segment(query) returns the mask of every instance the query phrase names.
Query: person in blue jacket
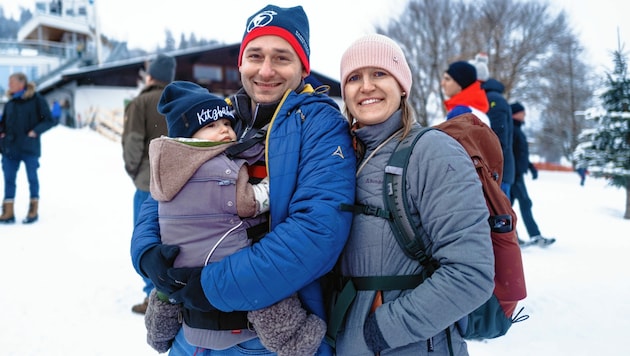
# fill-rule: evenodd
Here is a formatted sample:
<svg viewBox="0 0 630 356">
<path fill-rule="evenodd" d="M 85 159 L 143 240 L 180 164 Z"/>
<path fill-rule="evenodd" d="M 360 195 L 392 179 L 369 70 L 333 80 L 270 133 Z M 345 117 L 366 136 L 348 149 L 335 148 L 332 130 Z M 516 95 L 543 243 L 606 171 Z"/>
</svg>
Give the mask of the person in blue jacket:
<svg viewBox="0 0 630 356">
<path fill-rule="evenodd" d="M 243 145 L 264 138 L 265 158 L 261 170 L 269 177 L 270 209 L 267 221 L 261 225 L 269 230 L 260 241 L 206 267 L 172 268 L 173 262 L 178 253 L 178 246 L 160 244 L 157 203 L 152 197 L 144 203 L 132 236 L 131 257 L 135 269 L 155 283 L 157 289 L 167 294 L 172 302 L 180 302 L 190 311 L 187 324 L 214 330 L 236 330 L 248 328 L 245 312 L 267 307 L 297 292 L 304 308 L 325 319 L 323 297 L 319 279 L 334 266 L 347 240 L 353 214 L 340 211 L 341 204 L 353 204 L 355 191 L 355 157 L 352 145 L 349 125 L 336 103 L 323 92 L 316 91 L 303 81 L 310 73 L 309 25 L 307 17 L 301 6 L 286 8 L 268 5 L 248 18 L 238 58 L 238 64 L 243 87 L 228 99 L 238 120 L 235 128 Z M 180 330 L 170 350 L 170 355 L 271 355 L 256 338 L 219 350 L 208 349 L 188 342 Z M 316 354 L 331 355 L 333 350 L 323 342 Z M 253 235 L 259 230 L 260 224 L 250 227 Z"/>
<path fill-rule="evenodd" d="M 481 83 L 482 90 L 485 90 L 489 106 L 487 113 L 491 127 L 499 139 L 501 145 L 504 160 L 501 187 L 502 191 L 510 198 L 510 190 L 511 186 L 514 182 L 515 171 L 513 149 L 513 123 L 511 109 L 507 101 L 503 95 L 505 88 L 501 82 L 491 77 L 488 68 L 488 56 L 484 53 L 478 53 L 470 63 L 474 65 L 477 71 L 477 78 Z"/>
<path fill-rule="evenodd" d="M 513 149 L 513 132 L 514 128 L 510 106 L 503 95 L 504 85 L 494 78 L 490 78 L 481 85 L 486 92 L 490 108 L 487 114 L 490 120 L 491 127 L 499 139 L 502 149 L 504 161 L 501 188 L 509 199 L 510 195 L 510 189 L 514 182 L 515 177 L 515 173 Z"/>
<path fill-rule="evenodd" d="M 28 213 L 21 223 L 30 224 L 38 221 L 39 185 L 38 171 L 41 152 L 41 135 L 46 131 L 56 125 L 47 102 L 44 97 L 37 92 L 33 82 L 29 82 L 27 76 L 22 72 L 10 74 L 7 92 L 10 100 L 5 104 L 0 125 L 0 150 L 2 154 L 2 169 L 4 177 L 4 197 L 2 205 L 2 214 L 0 218 L 0 223 L 6 224 L 15 223 L 14 206 L 14 200 L 16 193 L 16 185 L 17 173 L 22 161 L 24 164 L 29 185 L 29 194 L 30 200 Z"/>
</svg>

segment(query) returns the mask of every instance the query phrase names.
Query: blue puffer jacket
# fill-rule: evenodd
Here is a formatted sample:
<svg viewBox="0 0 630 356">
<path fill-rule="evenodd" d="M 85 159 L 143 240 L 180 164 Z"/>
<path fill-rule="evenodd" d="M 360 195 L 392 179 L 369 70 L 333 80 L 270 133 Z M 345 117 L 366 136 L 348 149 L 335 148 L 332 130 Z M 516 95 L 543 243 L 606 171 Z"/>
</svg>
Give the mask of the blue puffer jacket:
<svg viewBox="0 0 630 356">
<path fill-rule="evenodd" d="M 482 87 L 486 92 L 490 108 L 487 114 L 490 121 L 491 127 L 498 137 L 502 147 L 504 161 L 503 170 L 502 182 L 510 185 L 514 183 L 515 175 L 515 166 L 513 151 L 513 123 L 511 109 L 503 95 L 504 89 L 504 85 L 495 79 L 491 78 L 482 84 Z"/>
<path fill-rule="evenodd" d="M 202 274 L 202 284 L 205 294 L 214 307 L 226 312 L 240 310 L 244 311 L 255 310 L 272 305 L 298 291 L 304 306 L 312 312 L 325 319 L 322 295 L 318 279 L 333 267 L 348 237 L 353 214 L 340 211 L 340 203 L 353 204 L 355 192 L 355 158 L 347 122 L 332 99 L 322 94 L 312 93 L 311 85 L 306 85 L 304 93 L 287 92 L 270 122 L 266 140 L 265 159 L 270 182 L 270 232 L 259 242 L 204 268 Z M 151 197 L 144 204 L 132 237 L 131 254 L 134 267 L 140 274 L 139 261 L 142 253 L 160 242 L 157 208 L 157 203 Z"/>
<path fill-rule="evenodd" d="M 50 109 L 46 101 L 40 94 L 36 92 L 32 83 L 29 83 L 23 94 L 13 98 L 5 104 L 2 116 L 3 120 L 0 123 L 0 132 L 5 134 L 4 138 L 0 139 L 0 150 L 2 154 L 9 158 L 16 158 L 22 154 L 40 157 L 41 153 L 41 134 L 56 125 L 56 121 L 52 117 Z M 37 137 L 28 137 L 28 132 L 32 130 L 37 133 Z"/>
</svg>

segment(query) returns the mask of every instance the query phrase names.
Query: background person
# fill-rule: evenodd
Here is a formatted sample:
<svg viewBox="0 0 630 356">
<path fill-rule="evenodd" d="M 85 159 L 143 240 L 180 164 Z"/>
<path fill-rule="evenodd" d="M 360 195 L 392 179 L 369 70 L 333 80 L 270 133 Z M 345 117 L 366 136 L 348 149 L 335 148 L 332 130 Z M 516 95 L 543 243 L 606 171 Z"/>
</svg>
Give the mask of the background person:
<svg viewBox="0 0 630 356">
<path fill-rule="evenodd" d="M 531 171 L 533 181 L 538 178 L 538 172 L 534 165 L 529 161 L 529 152 L 527 138 L 522 128 L 525 122 L 525 108 L 520 102 L 510 104 L 512 113 L 514 128 L 513 149 L 515 161 L 515 181 L 511 189 L 511 203 L 518 201 L 520 213 L 530 239 L 526 241 L 519 239 L 519 245 L 532 245 L 547 246 L 555 242 L 556 238 L 549 238 L 543 237 L 533 216 L 532 210 L 533 204 L 527 190 L 524 178 L 528 171 Z"/>
<path fill-rule="evenodd" d="M 448 98 L 443 102 L 447 111 L 447 118 L 450 118 L 459 113 L 463 112 L 462 108 L 469 108 L 481 121 L 490 126 L 490 122 L 486 114 L 489 108 L 487 97 L 478 80 L 475 67 L 466 61 L 457 61 L 450 64 L 444 73 L 440 84 L 444 94 Z"/>
<path fill-rule="evenodd" d="M 505 89 L 503 84 L 497 80 L 490 77 L 489 71 L 487 66 L 488 62 L 488 56 L 484 53 L 478 53 L 471 62 L 475 67 L 477 72 L 477 79 L 481 84 L 481 88 L 485 91 L 489 106 L 487 113 L 491 127 L 499 139 L 502 148 L 503 158 L 503 171 L 501 184 L 501 188 L 508 198 L 510 198 L 510 188 L 514 181 L 515 169 L 514 171 L 513 140 L 513 123 L 510 105 L 503 95 Z"/>
<path fill-rule="evenodd" d="M 121 139 L 123 151 L 124 168 L 136 187 L 133 199 L 133 221 L 135 226 L 137 221 L 141 205 L 149 195 L 149 157 L 148 152 L 149 144 L 152 139 L 168 134 L 165 117 L 157 111 L 157 106 L 164 87 L 175 78 L 176 60 L 169 56 L 160 54 L 149 64 L 148 69 L 144 75 L 145 85 L 137 97 L 132 100 L 125 108 L 123 130 Z M 142 302 L 131 307 L 133 312 L 142 314 L 146 312 L 149 295 L 154 286 L 150 279 L 143 277 L 145 298 Z"/>
<path fill-rule="evenodd" d="M 9 100 L 4 106 L 0 128 L 0 150 L 2 154 L 2 166 L 4 181 L 4 195 L 0 223 L 8 224 L 15 222 L 14 207 L 14 201 L 17 187 L 16 183 L 19 166 L 23 161 L 25 168 L 29 186 L 29 206 L 28 213 L 21 223 L 28 224 L 36 222 L 39 216 L 38 211 L 40 187 L 38 174 L 39 160 L 41 153 L 41 134 L 56 125 L 47 102 L 36 90 L 34 83 L 30 82 L 24 73 L 14 73 L 9 76 L 7 93 Z"/>
</svg>

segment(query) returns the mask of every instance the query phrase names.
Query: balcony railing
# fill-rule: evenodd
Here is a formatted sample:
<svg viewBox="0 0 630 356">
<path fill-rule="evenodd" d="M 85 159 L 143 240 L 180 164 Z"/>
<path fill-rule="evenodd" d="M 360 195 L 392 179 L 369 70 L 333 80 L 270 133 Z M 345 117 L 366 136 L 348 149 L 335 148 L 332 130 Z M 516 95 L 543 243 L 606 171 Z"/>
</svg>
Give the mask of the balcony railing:
<svg viewBox="0 0 630 356">
<path fill-rule="evenodd" d="M 0 40 L 0 55 L 33 56 L 51 56 L 66 59 L 72 59 L 87 55 L 85 46 L 80 47 L 81 44 L 63 43 L 48 41 L 30 40 L 20 41 L 20 42 L 12 40 Z"/>
</svg>

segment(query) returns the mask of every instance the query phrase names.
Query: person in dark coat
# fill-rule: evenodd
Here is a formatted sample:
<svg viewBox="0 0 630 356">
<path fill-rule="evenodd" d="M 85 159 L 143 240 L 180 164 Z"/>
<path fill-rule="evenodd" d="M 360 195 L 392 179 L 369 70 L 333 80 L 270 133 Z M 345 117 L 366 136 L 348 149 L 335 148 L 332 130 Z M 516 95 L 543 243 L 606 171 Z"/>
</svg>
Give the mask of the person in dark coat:
<svg viewBox="0 0 630 356">
<path fill-rule="evenodd" d="M 487 114 L 489 118 L 491 127 L 498 137 L 501 144 L 504 161 L 501 188 L 509 198 L 510 196 L 510 187 L 514 184 L 515 172 L 515 167 L 513 151 L 513 136 L 514 126 L 512 116 L 511 108 L 507 101 L 502 94 L 504 91 L 504 85 L 495 79 L 491 78 L 482 83 L 482 87 L 486 92 L 490 108 Z"/>
<path fill-rule="evenodd" d="M 530 240 L 525 242 L 519 238 L 519 245 L 533 245 L 546 246 L 555 242 L 555 238 L 547 238 L 542 236 L 537 224 L 534 219 L 532 212 L 532 202 L 527 191 L 524 179 L 524 175 L 531 171 L 533 181 L 538 178 L 538 172 L 534 165 L 530 162 L 527 138 L 521 127 L 525 121 L 525 108 L 518 101 L 510 105 L 512 113 L 514 127 L 513 148 L 515 163 L 515 180 L 511 190 L 511 202 L 518 201 L 522 219 L 526 227 Z"/>
<path fill-rule="evenodd" d="M 488 67 L 488 57 L 486 53 L 478 53 L 470 63 L 477 69 L 477 78 L 485 92 L 490 107 L 486 113 L 489 119 L 491 127 L 498 137 L 501 144 L 504 161 L 501 188 L 508 197 L 510 197 L 510 188 L 514 181 L 515 170 L 514 167 L 514 160 L 512 148 L 513 134 L 513 125 L 511 109 L 507 101 L 503 95 L 505 88 L 503 84 L 497 80 L 490 77 L 490 73 Z"/>
<path fill-rule="evenodd" d="M 127 173 L 132 180 L 136 188 L 133 200 L 133 221 L 135 225 L 140 211 L 140 207 L 149 195 L 150 172 L 149 165 L 149 144 L 151 140 L 167 134 L 167 124 L 164 116 L 157 111 L 157 105 L 165 86 L 174 80 L 176 67 L 176 60 L 171 57 L 160 53 L 150 64 L 144 76 L 145 86 L 137 97 L 132 100 L 125 108 L 124 117 L 124 123 L 121 141 L 122 142 L 124 166 Z M 148 303 L 148 298 L 154 286 L 150 279 L 143 277 L 145 298 L 141 303 L 132 306 L 132 312 L 145 314 Z"/>
<path fill-rule="evenodd" d="M 22 221 L 25 225 L 38 221 L 39 181 L 37 171 L 39 167 L 39 159 L 41 155 L 41 134 L 56 125 L 47 102 L 35 89 L 35 83 L 29 82 L 25 73 L 15 73 L 9 76 L 8 91 L 9 100 L 4 107 L 0 124 L 0 150 L 2 154 L 2 167 L 4 175 L 4 197 L 2 206 L 3 212 L 0 218 L 0 223 L 15 223 L 14 208 L 14 200 L 16 192 L 16 180 L 19 167 L 22 161 L 25 167 L 29 184 L 30 201 L 29 208 L 26 218 Z"/>
</svg>

